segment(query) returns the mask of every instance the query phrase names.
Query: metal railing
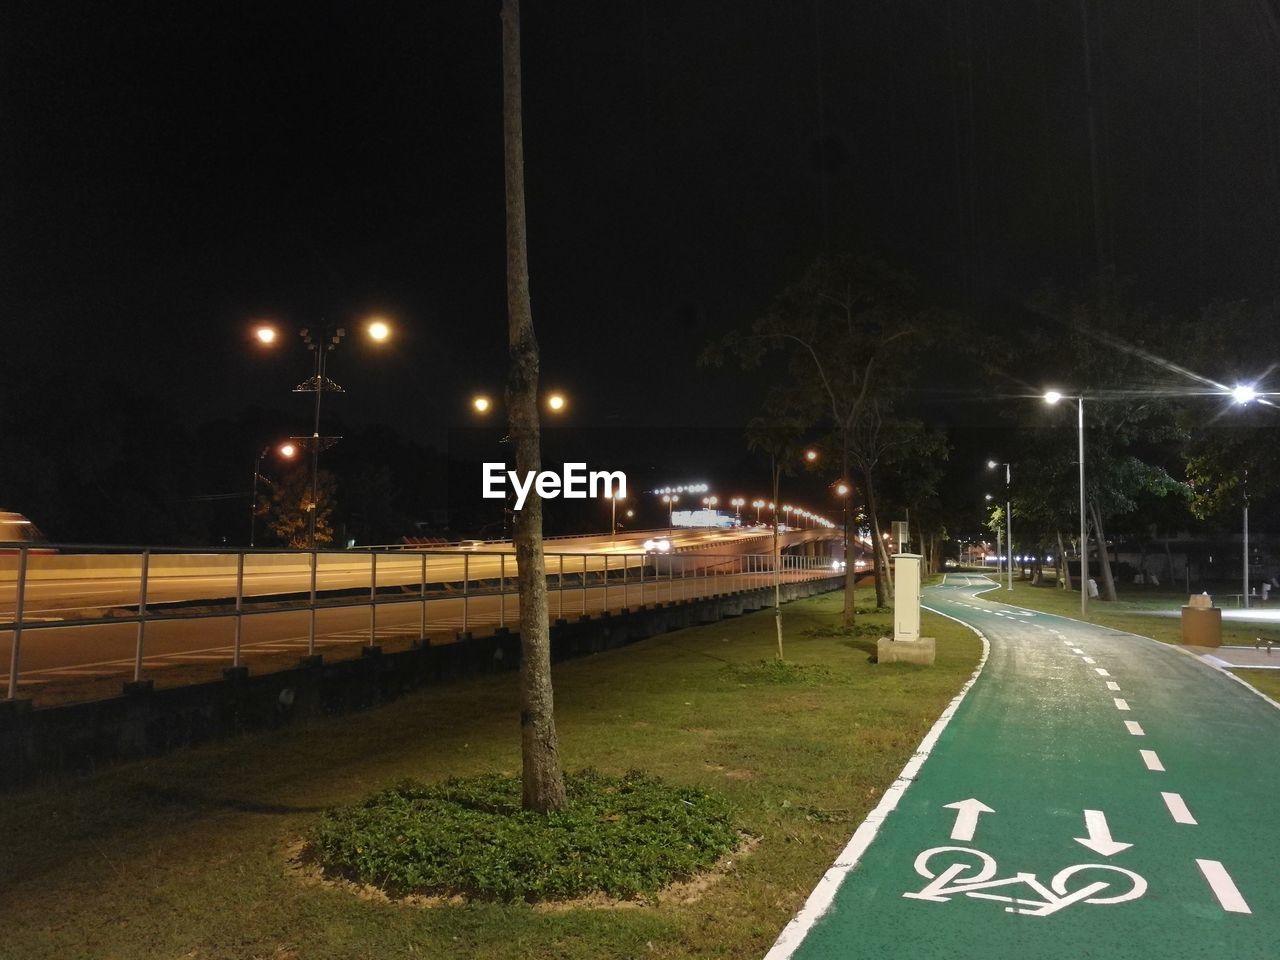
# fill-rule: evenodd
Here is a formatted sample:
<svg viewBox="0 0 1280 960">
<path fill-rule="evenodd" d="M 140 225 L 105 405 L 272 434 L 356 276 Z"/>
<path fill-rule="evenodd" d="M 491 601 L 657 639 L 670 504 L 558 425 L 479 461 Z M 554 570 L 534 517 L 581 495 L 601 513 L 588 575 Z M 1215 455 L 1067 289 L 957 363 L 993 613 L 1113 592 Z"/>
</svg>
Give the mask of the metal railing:
<svg viewBox="0 0 1280 960">
<path fill-rule="evenodd" d="M 186 550 L 154 548 L 115 552 L 101 547 L 23 547 L 0 557 L 0 659 L 8 639 L 6 698 L 16 699 L 21 685 L 35 691 L 52 682 L 154 677 L 169 667 L 240 668 L 251 658 L 262 667 L 286 655 L 391 643 L 452 642 L 486 629 L 502 630 L 520 623 L 516 557 L 512 550 L 440 550 L 399 547 L 381 551 Z M 544 555 L 550 616 L 559 619 L 692 600 L 772 586 L 776 568 L 772 554 L 736 554 L 612 552 L 550 552 Z M 830 559 L 783 553 L 775 574 L 783 583 L 831 576 Z"/>
</svg>

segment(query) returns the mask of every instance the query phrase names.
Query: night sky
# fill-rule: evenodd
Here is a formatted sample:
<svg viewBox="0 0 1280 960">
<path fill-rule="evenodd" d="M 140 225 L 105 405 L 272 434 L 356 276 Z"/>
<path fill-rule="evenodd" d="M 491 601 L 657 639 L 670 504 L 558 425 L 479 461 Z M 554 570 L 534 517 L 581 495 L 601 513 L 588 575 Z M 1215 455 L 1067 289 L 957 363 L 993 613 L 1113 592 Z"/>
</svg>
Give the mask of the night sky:
<svg viewBox="0 0 1280 960">
<path fill-rule="evenodd" d="M 306 401 L 287 393 L 309 370 L 299 342 L 265 357 L 245 339 L 250 321 L 271 316 L 292 327 L 380 312 L 396 321 L 396 343 L 377 352 L 350 341 L 337 353 L 330 373 L 351 392 L 335 402 L 348 420 L 388 424 L 413 441 L 436 444 L 468 419 L 466 399 L 475 388 L 500 393 L 506 365 L 499 4 L 483 2 L 84 4 L 9 2 L 0 15 L 0 309 L 4 318 L 0 402 L 19 407 L 92 383 L 119 382 L 192 422 L 231 416 L 250 404 L 279 409 L 306 426 Z M 525 147 L 534 320 L 542 343 L 544 382 L 571 393 L 576 426 L 740 426 L 756 407 L 752 379 L 695 365 L 708 340 L 757 314 L 775 291 L 823 249 L 861 248 L 911 268 L 944 296 L 976 308 L 1020 302 L 1047 282 L 1081 288 L 1095 267 L 1080 1 L 586 3 L 525 1 L 524 12 Z M 1104 253 L 1138 298 L 1190 318 L 1209 299 L 1273 299 L 1280 290 L 1280 40 L 1275 0 L 1148 0 L 1120 5 L 1087 0 L 1097 115 Z"/>
</svg>

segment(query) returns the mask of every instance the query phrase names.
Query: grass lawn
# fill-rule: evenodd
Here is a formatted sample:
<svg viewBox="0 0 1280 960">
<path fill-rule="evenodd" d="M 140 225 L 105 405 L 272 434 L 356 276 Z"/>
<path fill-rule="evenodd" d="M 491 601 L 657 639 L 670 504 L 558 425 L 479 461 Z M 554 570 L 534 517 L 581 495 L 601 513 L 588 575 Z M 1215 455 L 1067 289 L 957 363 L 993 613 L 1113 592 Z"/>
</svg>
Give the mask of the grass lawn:
<svg viewBox="0 0 1280 960">
<path fill-rule="evenodd" d="M 1280 702 L 1280 670 L 1237 669 L 1232 671 L 1250 684 L 1274 700 Z"/>
<path fill-rule="evenodd" d="M 772 614 L 767 611 L 663 636 L 556 667 L 557 712 L 564 765 L 618 775 L 632 768 L 726 796 L 758 843 L 697 896 L 621 908 L 536 908 L 523 903 L 425 907 L 354 896 L 342 889 L 301 882 L 287 866 L 288 853 L 326 808 L 354 802 L 407 776 L 425 781 L 520 769 L 515 675 L 476 678 L 426 690 L 375 710 L 112 768 L 89 778 L 15 792 L 0 804 L 0 957 L 133 960 L 153 958 L 303 960 L 421 957 L 496 958 L 755 958 L 762 955 L 977 663 L 981 644 L 966 628 L 926 613 L 927 630 L 939 640 L 936 666 L 870 665 L 874 636 L 832 637 L 842 600 L 833 594 L 789 604 L 784 610 L 790 671 L 768 668 L 775 642 Z M 889 625 L 889 614 L 859 619 Z M 869 588 L 858 597 L 865 606 L 875 602 Z"/>
</svg>

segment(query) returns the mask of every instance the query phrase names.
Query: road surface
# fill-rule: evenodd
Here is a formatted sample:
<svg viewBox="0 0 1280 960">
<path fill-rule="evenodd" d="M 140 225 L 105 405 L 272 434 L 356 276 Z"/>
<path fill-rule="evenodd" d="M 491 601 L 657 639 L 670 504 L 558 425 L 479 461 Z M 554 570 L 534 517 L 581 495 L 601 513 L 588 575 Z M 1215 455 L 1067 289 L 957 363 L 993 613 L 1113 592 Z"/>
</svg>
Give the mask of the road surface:
<svg viewBox="0 0 1280 960">
<path fill-rule="evenodd" d="M 943 585 L 926 591 L 927 606 L 978 628 L 990 641 L 989 659 L 912 779 L 908 768 L 768 954 L 768 960 L 874 960 L 1097 958 L 1272 960 L 1280 950 L 1280 709 L 1237 681 L 1172 647 L 1109 629 L 993 602 L 1000 596 L 984 578 L 950 574 Z"/>
</svg>

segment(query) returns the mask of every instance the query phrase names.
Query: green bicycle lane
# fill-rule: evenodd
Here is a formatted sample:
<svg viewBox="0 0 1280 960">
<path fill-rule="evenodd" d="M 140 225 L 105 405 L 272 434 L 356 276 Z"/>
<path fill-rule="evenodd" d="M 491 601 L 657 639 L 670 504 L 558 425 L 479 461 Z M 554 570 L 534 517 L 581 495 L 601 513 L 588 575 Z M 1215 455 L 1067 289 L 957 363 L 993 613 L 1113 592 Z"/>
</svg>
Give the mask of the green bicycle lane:
<svg viewBox="0 0 1280 960">
<path fill-rule="evenodd" d="M 1001 604 L 991 582 L 951 575 L 942 586 L 926 589 L 925 606 L 977 628 L 990 642 L 987 662 L 916 771 L 914 760 L 768 953 L 767 960 L 982 958 L 1220 958 L 1258 960 L 1280 954 L 1280 709 L 1230 677 L 1170 646 L 1093 625 Z"/>
</svg>

